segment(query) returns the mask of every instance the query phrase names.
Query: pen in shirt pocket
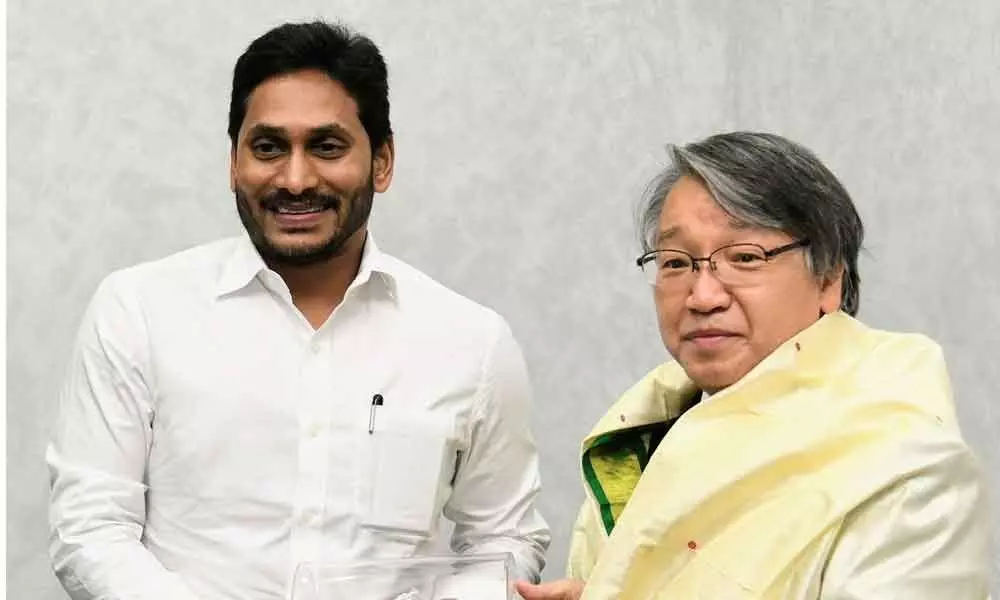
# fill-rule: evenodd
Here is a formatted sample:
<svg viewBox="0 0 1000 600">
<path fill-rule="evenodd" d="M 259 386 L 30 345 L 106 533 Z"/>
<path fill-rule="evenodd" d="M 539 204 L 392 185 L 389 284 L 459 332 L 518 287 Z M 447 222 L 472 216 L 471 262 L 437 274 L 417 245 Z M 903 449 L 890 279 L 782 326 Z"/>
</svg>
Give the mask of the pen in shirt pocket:
<svg viewBox="0 0 1000 600">
<path fill-rule="evenodd" d="M 376 407 L 384 405 L 384 397 L 380 394 L 376 394 L 372 397 L 370 409 L 368 433 L 373 434 L 374 430 L 376 411 Z"/>
</svg>

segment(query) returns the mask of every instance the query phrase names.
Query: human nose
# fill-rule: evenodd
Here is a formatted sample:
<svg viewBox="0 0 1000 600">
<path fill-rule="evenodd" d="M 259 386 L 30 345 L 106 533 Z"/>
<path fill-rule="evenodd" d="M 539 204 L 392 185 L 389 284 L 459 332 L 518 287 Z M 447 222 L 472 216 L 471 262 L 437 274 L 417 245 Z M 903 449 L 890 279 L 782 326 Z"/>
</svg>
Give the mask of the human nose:
<svg viewBox="0 0 1000 600">
<path fill-rule="evenodd" d="M 309 157 L 302 151 L 292 151 L 282 169 L 279 180 L 275 183 L 294 195 L 300 195 L 307 190 L 315 188 L 318 184 L 318 175 Z"/>
<path fill-rule="evenodd" d="M 706 260 L 704 266 L 697 268 L 691 276 L 694 278 L 686 302 L 687 309 L 697 312 L 707 313 L 726 308 L 731 300 L 730 294 L 718 277 L 718 272 L 712 268 L 711 262 Z"/>
</svg>

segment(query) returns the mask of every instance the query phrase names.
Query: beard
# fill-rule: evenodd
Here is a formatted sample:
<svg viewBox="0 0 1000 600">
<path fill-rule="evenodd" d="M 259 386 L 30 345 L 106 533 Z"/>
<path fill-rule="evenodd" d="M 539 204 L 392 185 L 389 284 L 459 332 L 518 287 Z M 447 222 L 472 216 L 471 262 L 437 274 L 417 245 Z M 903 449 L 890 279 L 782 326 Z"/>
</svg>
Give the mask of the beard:
<svg viewBox="0 0 1000 600">
<path fill-rule="evenodd" d="M 278 245 L 269 239 L 262 226 L 263 216 L 255 216 L 246 192 L 237 186 L 235 194 L 237 208 L 240 219 L 256 249 L 266 264 L 270 266 L 285 266 L 302 267 L 324 262 L 343 253 L 346 241 L 365 225 L 371 213 L 374 193 L 373 176 L 369 175 L 368 182 L 351 195 L 331 195 L 310 191 L 296 196 L 285 190 L 276 190 L 262 197 L 259 202 L 260 212 L 275 211 L 281 208 L 296 211 L 315 209 L 338 211 L 338 226 L 326 241 L 316 244 L 301 246 Z"/>
</svg>

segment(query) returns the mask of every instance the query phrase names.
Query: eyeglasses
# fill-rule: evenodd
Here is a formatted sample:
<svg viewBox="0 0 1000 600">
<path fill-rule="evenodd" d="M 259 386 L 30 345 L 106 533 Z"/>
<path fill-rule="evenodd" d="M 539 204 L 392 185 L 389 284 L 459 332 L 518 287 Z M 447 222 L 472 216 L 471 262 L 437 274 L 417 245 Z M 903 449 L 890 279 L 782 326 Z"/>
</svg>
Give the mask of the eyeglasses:
<svg viewBox="0 0 1000 600">
<path fill-rule="evenodd" d="M 700 269 L 699 263 L 704 262 L 708 264 L 716 278 L 725 285 L 735 286 L 744 285 L 757 279 L 766 265 L 775 257 L 786 252 L 809 245 L 809 240 L 800 240 L 768 250 L 755 243 L 740 243 L 728 245 L 718 248 L 706 257 L 697 258 L 684 251 L 673 249 L 652 250 L 639 257 L 636 262 L 650 284 L 662 288 L 678 288 L 690 285 L 694 280 L 695 275 Z"/>
</svg>

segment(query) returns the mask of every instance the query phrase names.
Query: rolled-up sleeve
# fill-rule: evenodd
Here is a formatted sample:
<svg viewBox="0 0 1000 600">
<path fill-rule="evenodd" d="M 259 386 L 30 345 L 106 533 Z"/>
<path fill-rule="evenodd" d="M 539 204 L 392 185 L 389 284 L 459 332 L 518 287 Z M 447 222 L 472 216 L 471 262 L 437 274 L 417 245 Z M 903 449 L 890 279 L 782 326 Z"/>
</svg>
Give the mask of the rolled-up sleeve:
<svg viewBox="0 0 1000 600">
<path fill-rule="evenodd" d="M 62 585 L 74 600 L 117 598 L 136 600 L 194 600 L 195 596 L 142 545 L 141 538 L 145 521 L 145 469 L 150 446 L 154 411 L 150 390 L 148 341 L 139 302 L 119 273 L 101 283 L 84 316 L 60 398 L 58 419 L 46 455 L 50 476 L 50 552 L 53 568 Z"/>
<path fill-rule="evenodd" d="M 444 509 L 445 516 L 455 523 L 451 546 L 455 551 L 468 554 L 508 552 L 514 557 L 515 577 L 538 582 L 545 561 L 544 554 L 550 542 L 549 530 L 537 507 L 540 480 L 537 451 L 531 431 L 531 392 L 523 356 L 507 324 L 498 318 L 495 339 L 483 362 L 476 406 L 472 417 L 470 446 L 456 473 L 452 494 Z"/>
<path fill-rule="evenodd" d="M 824 574 L 821 598 L 825 600 L 857 600 L 879 598 L 982 600 L 989 597 L 989 553 L 991 525 L 983 477 L 978 463 L 967 447 L 956 441 L 946 442 L 929 442 L 914 450 L 929 455 L 927 466 L 891 487 L 854 511 L 845 522 Z"/>
</svg>

